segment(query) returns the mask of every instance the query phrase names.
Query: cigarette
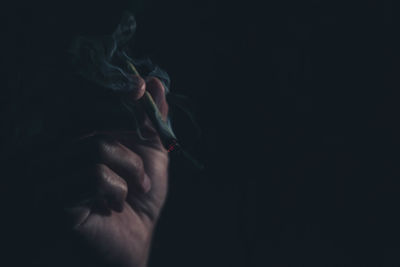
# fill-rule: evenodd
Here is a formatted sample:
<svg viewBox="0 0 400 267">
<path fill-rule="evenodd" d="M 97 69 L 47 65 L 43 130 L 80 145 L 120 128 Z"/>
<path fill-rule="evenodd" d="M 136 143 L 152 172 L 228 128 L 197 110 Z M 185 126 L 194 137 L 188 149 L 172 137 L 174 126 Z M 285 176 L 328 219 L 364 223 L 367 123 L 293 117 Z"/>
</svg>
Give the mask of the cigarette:
<svg viewBox="0 0 400 267">
<path fill-rule="evenodd" d="M 163 120 L 161 113 L 149 92 L 145 91 L 144 96 L 137 101 L 142 105 L 146 114 L 149 118 L 159 135 L 162 143 L 165 148 L 169 152 L 173 152 L 181 154 L 200 170 L 204 169 L 204 166 L 190 155 L 189 153 L 182 149 L 175 135 L 172 131 L 168 124 Z M 132 63 L 128 61 L 128 65 L 135 75 L 141 77 L 140 73 Z"/>
<path fill-rule="evenodd" d="M 146 113 L 159 135 L 162 142 L 165 148 L 170 152 L 174 151 L 175 149 L 179 147 L 176 137 L 170 128 L 167 124 L 163 119 L 161 114 L 157 106 L 149 92 L 145 91 L 143 97 L 138 100 L 144 109 Z M 141 77 L 140 73 L 138 72 L 136 68 L 132 63 L 128 61 L 128 64 L 130 68 L 137 76 Z"/>
</svg>

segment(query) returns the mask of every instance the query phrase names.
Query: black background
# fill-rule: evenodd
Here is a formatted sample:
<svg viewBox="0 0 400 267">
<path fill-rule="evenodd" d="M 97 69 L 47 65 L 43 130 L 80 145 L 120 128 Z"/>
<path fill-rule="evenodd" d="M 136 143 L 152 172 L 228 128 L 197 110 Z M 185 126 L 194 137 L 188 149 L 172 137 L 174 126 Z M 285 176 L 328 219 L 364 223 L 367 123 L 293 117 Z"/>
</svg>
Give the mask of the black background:
<svg viewBox="0 0 400 267">
<path fill-rule="evenodd" d="M 136 54 L 149 56 L 170 74 L 172 81 L 171 91 L 189 96 L 202 132 L 202 139 L 196 140 L 187 120 L 177 112 L 175 122 L 177 133 L 192 153 L 207 166 L 203 172 L 196 171 L 179 158 L 172 158 L 169 197 L 154 237 L 150 266 L 352 266 L 400 266 L 400 238 L 398 208 L 400 184 L 398 105 L 399 92 L 398 13 L 393 0 L 377 1 L 266 1 L 261 3 L 224 1 L 152 0 L 135 4 L 138 23 Z"/>
</svg>

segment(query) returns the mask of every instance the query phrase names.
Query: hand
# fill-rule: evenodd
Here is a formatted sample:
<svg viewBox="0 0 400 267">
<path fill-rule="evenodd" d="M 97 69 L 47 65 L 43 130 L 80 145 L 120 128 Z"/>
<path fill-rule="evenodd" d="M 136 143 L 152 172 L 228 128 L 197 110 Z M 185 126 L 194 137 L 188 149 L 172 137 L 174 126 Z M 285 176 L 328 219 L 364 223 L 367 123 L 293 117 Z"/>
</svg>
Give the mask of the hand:
<svg viewBox="0 0 400 267">
<path fill-rule="evenodd" d="M 67 228 L 54 226 L 53 235 L 57 236 L 59 232 L 66 230 L 72 237 L 65 243 L 70 243 L 70 248 L 60 249 L 69 251 L 57 251 L 55 254 L 68 256 L 68 262 L 73 262 L 74 266 L 103 266 L 144 267 L 146 264 L 153 230 L 166 197 L 167 190 L 168 154 L 164 148 L 157 133 L 151 125 L 149 120 L 145 119 L 143 131 L 145 141 L 140 140 L 135 133 L 99 133 L 82 138 L 71 147 L 65 158 L 62 170 L 54 174 L 54 181 L 47 187 L 47 191 L 58 192 L 58 200 L 55 209 L 59 210 L 63 221 L 68 221 Z M 153 77 L 144 82 L 140 80 L 141 85 L 133 97 L 137 99 L 141 97 L 146 89 L 152 95 L 165 120 L 167 116 L 168 108 L 162 83 L 157 79 Z M 61 266 L 63 259 L 59 260 L 54 266 Z M 60 243 L 65 242 L 60 237 Z"/>
</svg>

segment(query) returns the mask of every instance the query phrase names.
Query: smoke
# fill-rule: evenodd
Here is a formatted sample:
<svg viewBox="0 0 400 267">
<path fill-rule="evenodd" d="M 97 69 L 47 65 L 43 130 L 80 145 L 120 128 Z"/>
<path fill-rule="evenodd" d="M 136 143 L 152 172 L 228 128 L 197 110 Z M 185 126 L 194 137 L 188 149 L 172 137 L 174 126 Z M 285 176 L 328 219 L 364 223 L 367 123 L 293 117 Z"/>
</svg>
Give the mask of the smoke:
<svg viewBox="0 0 400 267">
<path fill-rule="evenodd" d="M 120 23 L 111 35 L 89 37 L 87 36 L 79 36 L 73 42 L 69 51 L 73 68 L 83 77 L 105 88 L 118 92 L 128 92 L 136 89 L 135 79 L 132 76 L 132 72 L 129 68 L 128 63 L 129 62 L 136 66 L 141 76 L 154 76 L 159 78 L 163 83 L 168 93 L 170 82 L 168 74 L 156 65 L 149 59 L 132 59 L 129 55 L 129 45 L 130 45 L 136 30 L 136 22 L 134 16 L 127 12 L 123 16 Z"/>
</svg>

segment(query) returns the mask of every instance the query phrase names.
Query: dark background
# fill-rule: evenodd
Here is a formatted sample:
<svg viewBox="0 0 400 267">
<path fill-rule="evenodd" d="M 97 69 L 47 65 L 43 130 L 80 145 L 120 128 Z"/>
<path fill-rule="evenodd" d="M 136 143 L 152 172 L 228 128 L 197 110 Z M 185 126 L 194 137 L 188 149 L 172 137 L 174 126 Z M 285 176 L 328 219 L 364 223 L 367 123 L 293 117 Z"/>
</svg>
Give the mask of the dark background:
<svg viewBox="0 0 400 267">
<path fill-rule="evenodd" d="M 399 92 L 398 11 L 393 0 L 356 2 L 352 1 L 267 1 L 263 3 L 223 1 L 151 0 L 133 4 L 138 22 L 136 53 L 150 57 L 170 74 L 172 81 L 171 91 L 189 96 L 203 136 L 197 140 L 187 118 L 177 112 L 174 120 L 177 133 L 192 153 L 207 166 L 203 172 L 196 171 L 181 159 L 172 158 L 169 197 L 155 234 L 150 266 L 228 266 L 400 266 L 400 237 L 398 209 L 400 183 L 398 105 Z M 119 13 L 115 11 L 109 25 L 113 28 Z M 4 94 L 3 103 L 9 103 L 10 95 Z M 101 12 L 108 12 L 106 4 Z"/>
</svg>

